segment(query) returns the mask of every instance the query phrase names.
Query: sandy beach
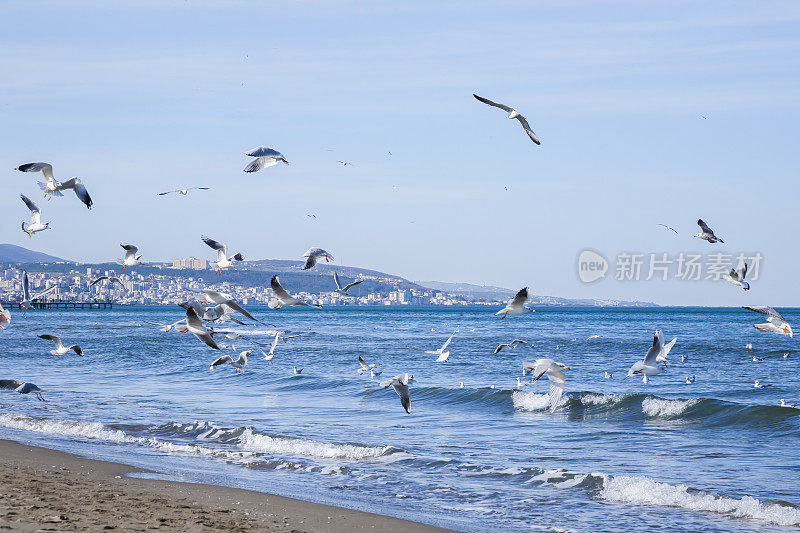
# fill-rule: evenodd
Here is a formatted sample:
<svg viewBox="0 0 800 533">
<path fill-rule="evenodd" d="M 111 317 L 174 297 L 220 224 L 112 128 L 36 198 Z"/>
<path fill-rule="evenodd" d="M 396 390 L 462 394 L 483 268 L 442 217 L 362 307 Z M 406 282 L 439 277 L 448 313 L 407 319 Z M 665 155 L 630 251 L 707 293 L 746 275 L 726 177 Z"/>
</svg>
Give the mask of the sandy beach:
<svg viewBox="0 0 800 533">
<path fill-rule="evenodd" d="M 66 453 L 0 439 L 0 529 L 19 531 L 142 531 L 156 529 L 163 531 L 318 531 L 341 532 L 364 531 L 433 532 L 446 530 L 404 520 L 256 492 L 217 486 L 127 477 L 128 473 L 145 471 L 123 464 L 93 460 Z"/>
</svg>

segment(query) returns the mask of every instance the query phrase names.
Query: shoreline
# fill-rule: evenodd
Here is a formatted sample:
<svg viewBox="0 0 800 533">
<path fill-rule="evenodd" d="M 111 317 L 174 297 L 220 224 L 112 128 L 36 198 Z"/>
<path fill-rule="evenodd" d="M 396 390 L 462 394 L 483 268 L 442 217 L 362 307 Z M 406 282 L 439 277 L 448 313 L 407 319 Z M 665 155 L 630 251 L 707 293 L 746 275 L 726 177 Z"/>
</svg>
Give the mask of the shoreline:
<svg viewBox="0 0 800 533">
<path fill-rule="evenodd" d="M 211 485 L 127 476 L 133 473 L 158 473 L 120 463 L 84 458 L 77 455 L 9 440 L 0 439 L 0 506 L 0 528 L 26 532 L 44 529 L 94 531 L 158 529 L 162 531 L 323 531 L 327 532 L 376 531 L 432 533 L 451 531 L 433 526 L 377 514 L 337 507 L 254 491 Z"/>
</svg>

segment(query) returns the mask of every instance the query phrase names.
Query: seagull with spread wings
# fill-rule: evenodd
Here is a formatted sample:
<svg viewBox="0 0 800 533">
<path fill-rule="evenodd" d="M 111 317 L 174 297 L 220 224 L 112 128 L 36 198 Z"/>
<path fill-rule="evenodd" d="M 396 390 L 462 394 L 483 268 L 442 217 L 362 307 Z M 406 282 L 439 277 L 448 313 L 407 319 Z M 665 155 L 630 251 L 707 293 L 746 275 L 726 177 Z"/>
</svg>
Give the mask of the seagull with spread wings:
<svg viewBox="0 0 800 533">
<path fill-rule="evenodd" d="M 51 354 L 55 356 L 60 356 L 65 354 L 71 350 L 75 352 L 77 355 L 82 356 L 83 352 L 80 346 L 76 344 L 75 345 L 65 346 L 64 345 L 60 337 L 54 335 L 48 334 L 39 334 L 38 337 L 45 340 L 49 340 L 53 342 L 55 346 L 54 350 L 50 351 Z"/>
<path fill-rule="evenodd" d="M 676 235 L 679 232 L 672 227 L 662 223 L 657 224 L 663 227 L 667 230 L 673 231 Z"/>
<path fill-rule="evenodd" d="M 271 279 L 270 285 L 273 292 L 273 296 L 267 304 L 273 309 L 278 309 L 284 306 L 301 306 L 322 307 L 318 305 L 308 303 L 292 296 L 281 286 L 281 285 L 276 274 Z"/>
<path fill-rule="evenodd" d="M 793 337 L 793 332 L 791 327 L 781 314 L 773 308 L 768 306 L 743 306 L 744 309 L 747 309 L 767 316 L 767 323 L 755 324 L 754 327 L 760 331 L 765 332 L 770 332 L 782 334 L 791 338 Z"/>
<path fill-rule="evenodd" d="M 246 153 L 245 155 L 256 158 L 243 170 L 249 173 L 258 171 L 275 165 L 279 162 L 282 162 L 288 165 L 289 163 L 281 153 L 273 149 L 264 146 L 260 146 Z"/>
<path fill-rule="evenodd" d="M 709 226 L 701 219 L 698 219 L 697 223 L 702 231 L 694 236 L 695 237 L 705 240 L 710 243 L 715 243 L 719 242 L 724 244 L 724 241 L 716 236 Z"/>
<path fill-rule="evenodd" d="M 36 398 L 41 401 L 45 401 L 41 394 L 48 391 L 41 389 L 33 383 L 25 382 L 13 390 L 16 392 L 22 394 L 27 394 L 31 393 L 35 394 Z"/>
<path fill-rule="evenodd" d="M 172 190 L 158 193 L 158 195 L 162 196 L 167 195 L 173 193 L 177 193 L 181 195 L 187 195 L 189 191 L 194 190 L 209 190 L 209 187 L 188 187 L 188 188 Z"/>
<path fill-rule="evenodd" d="M 212 337 L 211 332 L 206 327 L 195 311 L 191 306 L 187 306 L 186 311 L 186 320 L 187 330 L 211 348 L 218 350 L 220 349 Z"/>
<path fill-rule="evenodd" d="M 631 366 L 625 378 L 639 374 L 643 375 L 643 383 L 648 383 L 648 376 L 654 376 L 666 371 L 666 366 L 662 366 L 657 363 L 666 361 L 666 355 L 664 351 L 665 346 L 662 332 L 658 329 L 654 335 L 653 344 L 642 361 L 638 361 Z M 663 355 L 662 361 L 658 358 Z M 670 342 L 670 348 L 674 341 Z"/>
<path fill-rule="evenodd" d="M 122 243 L 120 245 L 126 252 L 125 257 L 117 260 L 118 264 L 122 265 L 121 270 L 125 271 L 125 268 L 129 266 L 131 267 L 139 264 L 139 260 L 141 257 L 141 255 L 137 255 L 138 249 L 136 246 L 130 244 Z"/>
<path fill-rule="evenodd" d="M 382 372 L 377 370 L 378 364 L 368 364 L 359 354 L 358 360 L 360 367 L 357 371 L 358 375 L 362 375 L 368 371 L 372 380 L 374 377 L 379 376 Z"/>
<path fill-rule="evenodd" d="M 23 231 L 31 237 L 35 233 L 48 229 L 49 229 L 49 222 L 41 223 L 41 209 L 36 204 L 23 194 L 21 194 L 20 197 L 29 209 L 31 213 L 30 219 L 28 223 L 23 222 L 21 227 Z"/>
<path fill-rule="evenodd" d="M 235 312 L 237 312 L 254 321 L 258 322 L 259 321 L 233 299 L 216 291 L 204 290 L 196 290 L 192 292 L 197 292 L 201 293 L 206 301 L 217 305 L 221 305 Z"/>
<path fill-rule="evenodd" d="M 722 278 L 735 285 L 741 286 L 743 290 L 750 290 L 750 286 L 748 282 L 744 281 L 746 275 L 748 270 L 748 265 L 744 262 L 738 269 L 731 269 L 728 274 L 723 275 Z"/>
<path fill-rule="evenodd" d="M 441 347 L 435 350 L 422 350 L 414 348 L 407 346 L 407 348 L 413 350 L 417 351 L 421 351 L 425 353 L 433 355 L 437 355 L 436 362 L 445 362 L 449 359 L 450 352 L 446 350 L 453 338 L 455 334 L 459 332 L 458 326 L 451 335 L 444 343 Z"/>
<path fill-rule="evenodd" d="M 227 246 L 204 235 L 201 238 L 203 242 L 213 249 L 217 251 L 217 261 L 211 263 L 216 269 L 218 274 L 221 274 L 221 271 L 229 268 L 233 266 L 232 260 L 241 262 L 245 259 L 242 253 L 237 253 L 229 258 L 227 255 Z"/>
<path fill-rule="evenodd" d="M 410 403 L 411 405 L 409 389 L 408 385 L 416 381 L 413 376 L 406 373 L 402 373 L 390 379 L 382 382 L 379 385 L 384 388 L 392 387 L 398 395 L 401 401 L 401 404 L 406 412 L 410 414 Z"/>
<path fill-rule="evenodd" d="M 562 396 L 566 377 L 562 370 L 569 370 L 569 367 L 564 364 L 549 358 L 538 359 L 533 363 L 527 362 L 523 363 L 523 372 L 528 371 L 532 371 L 532 379 L 531 383 L 535 382 L 546 374 L 550 382 L 550 390 L 549 392 L 551 412 L 555 411 Z"/>
<path fill-rule="evenodd" d="M 114 276 L 109 276 L 103 275 L 98 277 L 90 283 L 90 287 L 95 285 L 100 282 L 104 280 L 108 280 L 109 285 L 113 286 L 114 283 L 118 283 L 123 289 L 123 290 L 127 291 L 127 288 L 123 281 L 118 277 Z"/>
<path fill-rule="evenodd" d="M 517 344 L 529 344 L 525 341 L 520 339 L 516 339 L 508 343 L 502 343 L 498 345 L 495 349 L 493 353 L 496 354 L 505 348 L 511 349 L 515 348 Z"/>
<path fill-rule="evenodd" d="M 365 280 L 356 280 L 344 286 L 342 286 L 340 279 L 337 272 L 333 272 L 333 276 L 336 288 L 333 292 L 344 295 L 349 295 L 348 292 L 351 288 L 363 282 Z"/>
<path fill-rule="evenodd" d="M 305 270 L 312 268 L 320 260 L 324 258 L 326 262 L 334 259 L 333 256 L 326 251 L 320 248 L 311 248 L 301 256 L 306 258 L 304 264 L 300 269 Z"/>
<path fill-rule="evenodd" d="M 503 104 L 494 102 L 485 98 L 479 96 L 473 93 L 473 96 L 479 101 L 491 106 L 499 108 L 508 113 L 508 119 L 517 119 L 520 123 L 528 136 L 535 144 L 539 145 L 541 144 L 538 138 L 531 128 L 526 118 L 517 111 L 510 107 Z"/>
<path fill-rule="evenodd" d="M 502 315 L 501 320 L 506 318 L 507 315 L 518 315 L 530 312 L 535 312 L 535 310 L 530 308 L 525 305 L 528 299 L 528 288 L 526 287 L 519 291 L 507 304 L 503 309 L 495 313 L 495 316 Z"/>
</svg>

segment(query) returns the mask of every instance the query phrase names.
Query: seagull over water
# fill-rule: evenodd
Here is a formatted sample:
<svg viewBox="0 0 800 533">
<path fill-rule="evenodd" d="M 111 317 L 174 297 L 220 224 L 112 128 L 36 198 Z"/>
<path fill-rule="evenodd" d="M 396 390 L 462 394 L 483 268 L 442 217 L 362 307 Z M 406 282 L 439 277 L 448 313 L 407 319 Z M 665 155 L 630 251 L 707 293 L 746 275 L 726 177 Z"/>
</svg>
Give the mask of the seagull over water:
<svg viewBox="0 0 800 533">
<path fill-rule="evenodd" d="M 232 260 L 238 261 L 240 262 L 244 260 L 244 256 L 240 252 L 230 257 L 227 256 L 227 246 L 215 240 L 203 235 L 201 237 L 202 241 L 217 252 L 217 260 L 210 264 L 216 269 L 218 274 L 221 274 L 221 271 L 229 268 L 233 266 Z"/>
<path fill-rule="evenodd" d="M 406 412 L 410 414 L 410 403 L 411 405 L 409 389 L 408 385 L 416 381 L 413 376 L 406 373 L 402 373 L 390 379 L 382 382 L 379 385 L 384 388 L 393 387 L 393 388 L 400 398 L 401 404 Z"/>
<path fill-rule="evenodd" d="M 667 369 L 659 363 L 659 356 L 665 359 L 666 355 L 662 355 L 664 352 L 664 343 L 662 331 L 657 330 L 654 335 L 653 343 L 651 347 L 648 351 L 644 359 L 633 364 L 624 378 L 639 374 L 643 375 L 643 383 L 648 383 L 648 376 L 654 376 L 663 372 Z"/>
<path fill-rule="evenodd" d="M 451 342 L 455 334 L 459 332 L 459 328 L 458 327 L 444 343 L 441 347 L 435 350 L 420 350 L 415 348 L 407 347 L 408 348 L 417 351 L 422 351 L 425 353 L 438 356 L 435 362 L 445 362 L 448 360 L 450 353 L 449 351 L 445 351 Z"/>
<path fill-rule="evenodd" d="M 161 196 L 167 195 L 173 193 L 177 193 L 181 195 L 187 195 L 189 191 L 194 190 L 209 190 L 209 187 L 188 187 L 188 188 L 172 190 L 159 193 L 157 194 Z"/>
<path fill-rule="evenodd" d="M 722 278 L 733 284 L 742 287 L 743 290 L 750 290 L 750 286 L 748 282 L 744 281 L 746 274 L 748 270 L 748 264 L 743 262 L 743 264 L 737 269 L 731 269 L 729 273 L 722 276 Z"/>
<path fill-rule="evenodd" d="M 321 307 L 319 306 L 310 304 L 292 296 L 282 287 L 276 274 L 271 279 L 271 288 L 273 292 L 273 296 L 267 304 L 273 309 L 278 309 L 284 306 L 304 306 Z"/>
<path fill-rule="evenodd" d="M 334 259 L 333 256 L 326 251 L 320 248 L 311 248 L 301 256 L 306 258 L 304 264 L 301 268 L 305 270 L 309 269 L 316 265 L 317 262 L 323 258 L 328 262 Z"/>
<path fill-rule="evenodd" d="M 234 360 L 230 355 L 223 355 L 211 363 L 210 368 L 213 371 L 217 366 L 228 363 L 234 368 L 237 373 L 243 372 L 247 364 L 247 358 L 252 354 L 251 350 L 241 351 L 238 358 Z"/>
<path fill-rule="evenodd" d="M 205 290 L 197 290 L 193 291 L 201 293 L 206 301 L 217 305 L 221 305 L 233 312 L 237 312 L 254 321 L 259 322 L 258 320 L 245 309 L 238 304 L 235 300 L 215 291 Z"/>
<path fill-rule="evenodd" d="M 502 343 L 498 345 L 495 349 L 493 353 L 496 354 L 505 348 L 511 349 L 515 348 L 517 344 L 529 344 L 525 341 L 520 339 L 516 339 L 508 343 Z"/>
<path fill-rule="evenodd" d="M 532 130 L 526 118 L 517 111 L 510 107 L 503 104 L 494 102 L 485 98 L 479 96 L 473 93 L 473 96 L 479 101 L 491 106 L 499 108 L 508 113 L 508 119 L 517 119 L 520 123 L 528 136 L 535 144 L 540 145 L 540 141 Z"/>
<path fill-rule="evenodd" d="M 362 356 L 358 356 L 358 360 L 360 367 L 357 371 L 358 375 L 362 375 L 368 371 L 372 380 L 374 377 L 379 375 L 383 372 L 376 370 L 379 365 L 375 364 L 369 364 L 364 360 Z"/>
<path fill-rule="evenodd" d="M 23 222 L 21 227 L 22 227 L 23 232 L 27 233 L 31 238 L 34 233 L 49 229 L 49 222 L 41 223 L 41 209 L 36 204 L 23 194 L 19 195 L 23 201 L 31 212 L 31 214 L 29 222 Z"/>
<path fill-rule="evenodd" d="M 33 383 L 25 382 L 14 389 L 16 393 L 24 394 L 34 393 L 38 400 L 45 401 L 41 394 L 48 391 L 41 389 Z"/>
<path fill-rule="evenodd" d="M 755 324 L 754 327 L 760 331 L 778 333 L 793 338 L 793 332 L 791 327 L 786 320 L 782 317 L 780 313 L 773 308 L 768 306 L 743 306 L 743 308 L 762 314 L 767 315 L 767 323 Z M 747 347 L 752 348 L 751 344 Z"/>
<path fill-rule="evenodd" d="M 569 370 L 569 367 L 564 364 L 545 357 L 544 359 L 538 359 L 533 363 L 527 362 L 523 363 L 523 372 L 527 370 L 532 371 L 532 383 L 536 381 L 546 374 L 550 382 L 550 390 L 549 394 L 550 398 L 551 412 L 555 411 L 562 396 L 566 377 L 562 370 Z"/>
<path fill-rule="evenodd" d="M 351 288 L 363 282 L 365 280 L 356 280 L 344 286 L 342 286 L 340 279 L 337 272 L 334 272 L 333 275 L 336 288 L 333 292 L 344 295 L 349 295 L 348 292 Z"/>
<path fill-rule="evenodd" d="M 695 237 L 705 240 L 710 243 L 724 243 L 724 241 L 716 236 L 709 226 L 701 219 L 698 219 L 697 223 L 702 231 L 694 236 Z"/>
<path fill-rule="evenodd" d="M 116 260 L 118 264 L 122 265 L 121 270 L 125 270 L 126 267 L 131 266 L 135 266 L 139 264 L 139 259 L 141 258 L 141 254 L 137 256 L 138 248 L 135 246 L 130 244 L 122 243 L 120 245 L 126 252 L 124 258 Z"/>
<path fill-rule="evenodd" d="M 57 336 L 49 334 L 39 334 L 38 337 L 45 340 L 49 340 L 53 342 L 55 346 L 54 350 L 50 351 L 51 354 L 55 356 L 60 356 L 65 354 L 70 351 L 74 351 L 77 355 L 82 356 L 83 352 L 80 346 L 76 344 L 65 347 L 62 342 L 61 338 Z"/>
<path fill-rule="evenodd" d="M 186 312 L 186 318 L 187 330 L 194 335 L 200 340 L 213 349 L 219 350 L 219 347 L 213 339 L 210 332 L 203 323 L 203 322 L 192 307 L 187 307 Z"/>
<path fill-rule="evenodd" d="M 289 163 L 281 153 L 273 149 L 264 146 L 260 146 L 244 154 L 255 158 L 243 171 L 249 173 L 258 171 L 275 165 L 279 162 L 282 162 L 288 165 Z"/>
<path fill-rule="evenodd" d="M 528 299 L 528 288 L 526 287 L 519 291 L 513 298 L 509 300 L 506 306 L 494 315 L 502 315 L 501 320 L 506 318 L 507 315 L 518 315 L 530 312 L 534 312 L 536 311 L 524 305 Z"/>
</svg>

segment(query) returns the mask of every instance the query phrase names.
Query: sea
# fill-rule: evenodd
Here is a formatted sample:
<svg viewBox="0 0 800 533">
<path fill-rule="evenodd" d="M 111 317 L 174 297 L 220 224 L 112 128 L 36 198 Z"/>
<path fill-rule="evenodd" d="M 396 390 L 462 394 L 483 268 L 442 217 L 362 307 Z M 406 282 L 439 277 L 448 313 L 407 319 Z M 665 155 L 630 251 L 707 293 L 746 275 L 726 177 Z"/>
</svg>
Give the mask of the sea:
<svg viewBox="0 0 800 533">
<path fill-rule="evenodd" d="M 209 365 L 219 354 L 188 334 L 161 331 L 141 321 L 172 322 L 186 316 L 178 306 L 115 306 L 113 310 L 39 310 L 13 313 L 12 323 L 0 332 L 0 379 L 31 381 L 43 389 L 46 401 L 0 389 L 0 437 L 91 457 L 122 462 L 153 471 L 152 477 L 236 487 L 384 514 L 464 531 L 624 531 L 657 528 L 662 531 L 788 531 L 800 528 L 800 409 L 779 406 L 779 400 L 800 404 L 800 352 L 798 340 L 752 328 L 765 317 L 736 308 L 538 307 L 535 313 L 500 320 L 489 307 L 358 307 L 249 309 L 263 324 L 232 327 L 244 336 L 233 341 L 237 352 L 271 342 L 274 329 L 303 335 L 278 343 L 272 362 L 255 352 L 241 374 L 227 364 L 211 372 Z M 555 411 L 550 410 L 547 379 L 517 388 L 523 362 L 548 357 L 567 365 L 564 394 Z M 645 383 L 638 377 L 624 378 L 628 368 L 647 353 L 656 328 L 677 341 L 668 358 L 669 370 Z M 405 412 L 392 388 L 380 388 L 379 381 L 402 372 L 412 374 L 410 415 Z M 47 332 L 83 347 L 84 355 L 51 356 L 52 343 L 35 336 Z M 446 363 L 435 363 L 436 356 L 409 349 L 435 350 L 458 328 Z M 382 376 L 358 375 L 358 356 L 381 367 Z M 800 326 L 800 309 L 779 309 L 788 322 Z M 516 339 L 528 341 L 494 355 L 496 345 Z"/>
</svg>

